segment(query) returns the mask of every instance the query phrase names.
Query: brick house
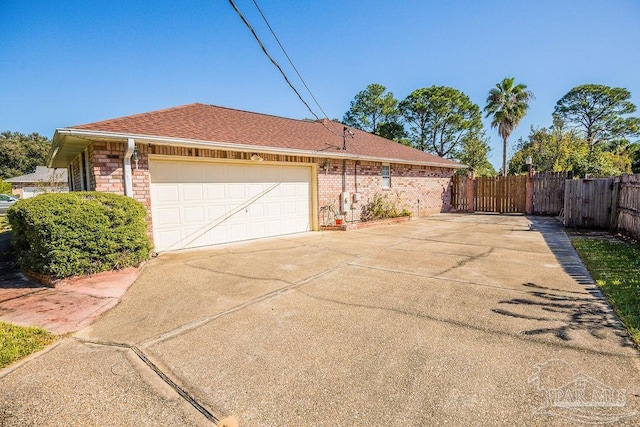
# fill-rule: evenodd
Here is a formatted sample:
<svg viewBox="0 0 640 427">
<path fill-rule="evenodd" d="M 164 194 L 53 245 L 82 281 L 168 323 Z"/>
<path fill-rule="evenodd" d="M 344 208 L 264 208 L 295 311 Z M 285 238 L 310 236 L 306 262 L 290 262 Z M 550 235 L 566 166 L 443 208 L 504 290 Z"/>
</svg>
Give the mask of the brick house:
<svg viewBox="0 0 640 427">
<path fill-rule="evenodd" d="M 332 121 L 297 120 L 202 104 L 192 104 L 173 108 L 55 130 L 48 167 L 67 168 L 72 191 L 93 190 L 129 195 L 147 206 L 149 231 L 158 252 L 314 230 L 332 223 L 337 212 L 348 222 L 359 220 L 362 207 L 375 194 L 383 194 L 416 216 L 450 210 L 451 176 L 462 165 Z"/>
<path fill-rule="evenodd" d="M 35 172 L 7 179 L 4 181 L 12 184 L 12 194 L 24 199 L 32 197 L 42 193 L 51 192 L 69 192 L 67 173 L 67 169 L 61 169 L 57 170 L 48 168 L 45 166 L 36 166 Z"/>
</svg>

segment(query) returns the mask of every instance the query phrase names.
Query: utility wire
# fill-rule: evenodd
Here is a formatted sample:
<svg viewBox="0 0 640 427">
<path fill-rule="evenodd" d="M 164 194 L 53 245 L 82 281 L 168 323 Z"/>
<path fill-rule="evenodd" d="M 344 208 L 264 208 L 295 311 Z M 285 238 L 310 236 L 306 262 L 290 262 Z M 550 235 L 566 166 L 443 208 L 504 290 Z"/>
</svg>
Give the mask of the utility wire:
<svg viewBox="0 0 640 427">
<path fill-rule="evenodd" d="M 251 32 L 266 56 L 280 72 L 283 77 L 292 90 L 293 90 L 301 101 L 316 119 L 321 120 L 318 116 L 310 107 L 290 81 L 280 66 L 273 58 L 268 52 L 266 48 L 252 27 L 235 4 L 233 0 L 227 0 L 236 12 L 243 22 Z"/>
<path fill-rule="evenodd" d="M 324 117 L 328 119 L 328 116 L 319 103 L 308 86 L 295 65 L 293 63 L 291 59 L 271 26 L 267 19 L 263 13 L 256 0 L 252 0 L 256 8 L 273 36 L 287 59 L 289 63 L 308 92 L 319 109 L 323 113 Z"/>
<path fill-rule="evenodd" d="M 250 31 L 261 48 L 263 52 L 271 62 L 279 71 L 290 88 L 291 88 L 308 110 L 322 125 L 326 129 L 331 133 L 337 136 L 341 136 L 341 134 L 334 129 L 330 129 L 324 122 L 311 108 L 291 82 L 281 67 L 269 53 L 259 37 L 253 28 L 236 5 L 233 0 L 228 0 L 229 3 L 233 8 L 246 26 Z M 254 0 L 256 7 L 267 24 L 271 32 L 300 79 L 313 99 L 327 119 L 333 126 L 333 122 L 329 120 L 326 114 L 313 95 L 289 57 L 265 17 L 261 10 Z"/>
</svg>

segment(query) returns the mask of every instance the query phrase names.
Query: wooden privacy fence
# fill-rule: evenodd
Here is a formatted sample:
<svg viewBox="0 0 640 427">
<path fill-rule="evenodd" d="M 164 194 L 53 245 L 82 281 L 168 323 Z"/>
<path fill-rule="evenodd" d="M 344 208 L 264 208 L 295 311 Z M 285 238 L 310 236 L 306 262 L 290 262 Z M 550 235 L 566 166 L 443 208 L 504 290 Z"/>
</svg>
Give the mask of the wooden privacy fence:
<svg viewBox="0 0 640 427">
<path fill-rule="evenodd" d="M 620 232 L 640 238 L 640 174 L 634 175 L 623 175 L 619 177 L 598 179 L 566 180 L 564 215 L 564 225 L 568 227 L 597 228 L 608 229 L 613 232 Z"/>
<path fill-rule="evenodd" d="M 564 206 L 565 184 L 565 180 L 573 178 L 573 172 L 546 172 L 534 174 L 533 189 L 533 214 L 552 215 L 558 215 Z"/>
<path fill-rule="evenodd" d="M 615 230 L 640 238 L 640 174 L 634 175 L 624 175 L 620 178 L 616 178 L 614 190 L 617 190 L 617 196 L 616 215 L 612 221 L 612 225 Z"/>
<path fill-rule="evenodd" d="M 452 206 L 454 210 L 463 211 L 468 211 L 474 209 L 469 207 L 468 199 L 468 195 L 469 185 L 472 185 L 472 180 L 466 176 L 454 175 L 452 181 Z"/>
<path fill-rule="evenodd" d="M 587 179 L 567 180 L 565 184 L 564 217 L 564 226 L 569 227 L 592 228 L 609 228 L 611 219 L 611 210 L 613 182 L 614 178 L 603 178 L 601 179 Z"/>
<path fill-rule="evenodd" d="M 558 215 L 564 204 L 565 179 L 573 177 L 571 172 L 550 172 L 531 175 L 521 175 L 502 177 L 485 177 L 471 178 L 464 176 L 454 176 L 452 190 L 452 209 L 460 211 L 469 211 L 511 213 L 525 213 Z"/>
</svg>

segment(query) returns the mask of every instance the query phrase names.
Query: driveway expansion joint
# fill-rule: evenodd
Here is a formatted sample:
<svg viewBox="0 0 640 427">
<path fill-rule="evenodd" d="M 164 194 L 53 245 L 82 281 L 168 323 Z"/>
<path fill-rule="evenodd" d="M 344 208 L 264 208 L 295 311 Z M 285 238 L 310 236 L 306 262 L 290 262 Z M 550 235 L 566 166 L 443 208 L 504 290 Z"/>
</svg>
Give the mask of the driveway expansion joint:
<svg viewBox="0 0 640 427">
<path fill-rule="evenodd" d="M 332 272 L 348 264 L 350 260 L 339 264 L 330 269 L 322 271 L 299 281 L 294 283 L 287 282 L 280 279 L 264 279 L 267 280 L 278 280 L 291 284 L 267 293 L 218 313 L 193 321 L 151 338 L 141 341 L 140 345 L 148 346 L 188 332 L 201 326 L 203 326 L 219 318 L 236 312 L 258 303 L 274 298 L 284 293 L 294 289 Z M 234 275 L 231 273 L 223 273 L 225 274 Z"/>
<path fill-rule="evenodd" d="M 97 340 L 92 340 L 75 337 L 73 338 L 77 341 L 86 344 L 92 344 L 96 345 L 121 348 L 126 349 L 131 351 L 164 382 L 172 389 L 184 400 L 200 413 L 208 420 L 212 422 L 215 426 L 220 420 L 194 398 L 183 388 L 176 383 L 151 361 L 140 348 L 128 344 L 109 341 Z"/>
</svg>

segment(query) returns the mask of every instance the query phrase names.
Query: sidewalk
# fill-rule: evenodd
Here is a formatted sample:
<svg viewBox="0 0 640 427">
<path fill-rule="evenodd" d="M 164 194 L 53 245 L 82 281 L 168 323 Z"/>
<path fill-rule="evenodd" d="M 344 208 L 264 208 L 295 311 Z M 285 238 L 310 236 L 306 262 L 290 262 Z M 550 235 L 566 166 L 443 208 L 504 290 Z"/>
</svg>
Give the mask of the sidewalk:
<svg viewBox="0 0 640 427">
<path fill-rule="evenodd" d="M 0 238 L 0 320 L 24 326 L 39 326 L 55 334 L 64 334 L 74 332 L 90 324 L 103 313 L 116 305 L 121 297 L 138 276 L 140 269 L 130 268 L 115 272 L 105 272 L 94 275 L 64 280 L 54 288 L 45 287 L 26 278 L 17 268 L 11 252 L 10 241 L 10 233 L 1 233 Z"/>
</svg>

